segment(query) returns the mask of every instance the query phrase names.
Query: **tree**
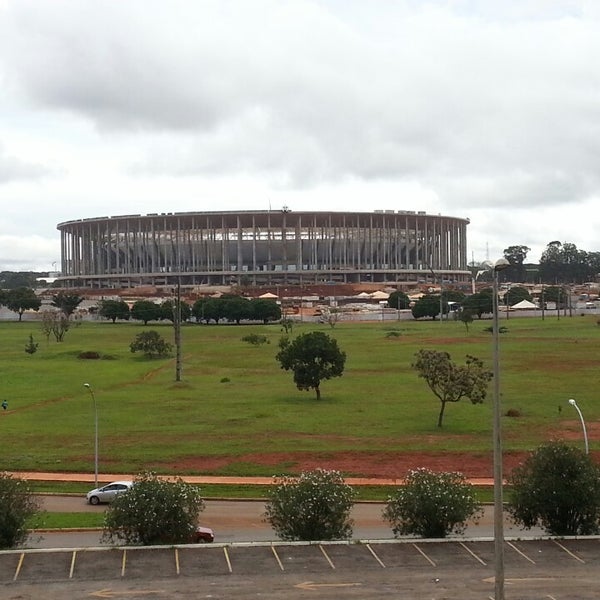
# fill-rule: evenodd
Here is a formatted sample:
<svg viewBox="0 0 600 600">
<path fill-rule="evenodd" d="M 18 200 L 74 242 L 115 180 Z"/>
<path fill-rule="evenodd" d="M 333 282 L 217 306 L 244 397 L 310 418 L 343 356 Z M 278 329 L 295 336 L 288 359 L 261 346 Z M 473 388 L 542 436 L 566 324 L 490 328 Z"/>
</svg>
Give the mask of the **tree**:
<svg viewBox="0 0 600 600">
<path fill-rule="evenodd" d="M 114 324 L 117 319 L 122 320 L 129 320 L 130 316 L 130 310 L 128 304 L 122 300 L 105 299 L 100 301 L 98 314 L 103 317 L 111 320 Z"/>
<path fill-rule="evenodd" d="M 275 300 L 256 298 L 251 301 L 253 316 L 254 319 L 259 320 L 266 324 L 270 321 L 276 321 L 282 318 L 282 313 L 280 305 Z"/>
<path fill-rule="evenodd" d="M 504 295 L 502 299 L 503 303 L 508 306 L 512 306 L 524 300 L 531 301 L 532 299 L 531 295 L 527 289 L 523 287 L 519 286 L 511 286 Z"/>
<path fill-rule="evenodd" d="M 130 351 L 133 353 L 140 351 L 146 356 L 150 358 L 159 357 L 167 357 L 172 351 L 172 345 L 164 340 L 159 333 L 153 330 L 138 333 L 134 340 L 130 345 Z"/>
<path fill-rule="evenodd" d="M 252 306 L 250 300 L 240 296 L 235 296 L 222 299 L 223 307 L 223 316 L 229 321 L 239 324 L 242 319 L 247 320 L 252 318 Z"/>
<path fill-rule="evenodd" d="M 64 292 L 60 292 L 54 296 L 51 305 L 57 308 L 61 311 L 68 317 L 72 315 L 84 298 L 75 294 L 69 294 Z"/>
<path fill-rule="evenodd" d="M 416 353 L 416 361 L 412 366 L 426 382 L 431 390 L 441 403 L 437 426 L 441 428 L 446 404 L 450 402 L 457 402 L 463 398 L 468 398 L 473 404 L 482 403 L 485 398 L 489 382 L 492 378 L 493 373 L 483 368 L 483 361 L 473 356 L 467 354 L 465 366 L 456 365 L 451 360 L 449 353 L 422 349 Z"/>
<path fill-rule="evenodd" d="M 394 291 L 389 295 L 388 302 L 388 307 L 396 309 L 408 309 L 410 306 L 410 299 L 407 294 L 401 291 Z"/>
<path fill-rule="evenodd" d="M 347 485 L 339 472 L 319 469 L 301 473 L 298 478 L 285 477 L 275 478 L 275 485 L 268 491 L 265 514 L 265 519 L 272 527 L 280 539 L 292 541 L 337 540 L 351 538 L 353 524 L 349 516 L 353 505 L 354 491 Z"/>
<path fill-rule="evenodd" d="M 463 534 L 468 520 L 477 521 L 482 513 L 482 508 L 476 497 L 473 485 L 469 482 L 463 474 L 455 472 L 436 473 L 424 468 L 409 471 L 403 486 L 399 487 L 396 492 L 389 497 L 383 513 L 384 520 L 389 522 L 396 538 L 402 535 L 417 535 L 427 538 L 444 538 L 451 533 Z"/>
<path fill-rule="evenodd" d="M 157 321 L 161 319 L 162 315 L 162 308 L 157 304 L 148 300 L 137 300 L 131 308 L 130 314 L 132 319 L 140 321 L 147 325 L 149 321 Z"/>
<path fill-rule="evenodd" d="M 439 314 L 440 316 L 440 295 L 427 294 L 417 300 L 412 308 L 412 314 L 415 319 L 418 319 L 424 317 L 431 317 L 434 321 Z M 442 300 L 442 309 L 445 314 L 448 310 L 448 305 Z"/>
<path fill-rule="evenodd" d="M 481 320 L 482 314 L 489 314 L 493 313 L 493 292 L 492 288 L 485 288 L 479 292 L 466 297 L 462 302 L 462 306 L 463 310 L 469 310 Z"/>
<path fill-rule="evenodd" d="M 51 334 L 52 334 L 57 342 L 62 342 L 66 334 L 72 326 L 78 327 L 82 322 L 79 320 L 72 320 L 63 312 L 56 310 L 42 310 L 41 329 L 48 342 Z"/>
<path fill-rule="evenodd" d="M 39 505 L 28 482 L 5 472 L 0 474 L 0 517 L 0 549 L 13 548 L 26 540 L 28 536 L 27 523 L 39 510 Z"/>
<path fill-rule="evenodd" d="M 544 307 L 549 302 L 554 302 L 557 308 L 563 308 L 568 305 L 569 297 L 569 291 L 565 287 L 559 286 L 549 286 L 542 289 L 542 296 L 541 296 Z"/>
<path fill-rule="evenodd" d="M 28 342 L 25 346 L 25 351 L 26 353 L 31 355 L 37 352 L 37 351 L 39 344 L 35 342 L 32 334 L 30 334 L 29 337 Z"/>
<path fill-rule="evenodd" d="M 469 330 L 469 326 L 473 321 L 473 312 L 469 309 L 461 309 L 458 314 L 458 320 L 462 322 L 465 326 L 468 335 Z"/>
<path fill-rule="evenodd" d="M 526 278 L 526 271 L 524 265 L 527 255 L 527 253 L 531 251 L 531 248 L 523 245 L 513 245 L 503 250 L 504 257 L 511 265 L 503 272 L 508 281 L 521 282 L 525 282 Z"/>
<path fill-rule="evenodd" d="M 161 311 L 161 319 L 170 321 L 174 323 L 175 321 L 175 312 L 177 308 L 177 300 L 167 299 L 160 305 Z M 181 318 L 181 322 L 185 322 L 189 320 L 192 313 L 191 308 L 184 300 L 179 302 Z"/>
<path fill-rule="evenodd" d="M 294 381 L 298 389 L 303 390 L 315 389 L 317 400 L 321 399 L 320 388 L 321 381 L 341 376 L 345 367 L 346 354 L 339 349 L 336 340 L 321 332 L 311 332 L 302 334 L 290 342 L 289 338 L 283 337 L 279 344 L 280 350 L 276 356 L 283 369 L 294 371 Z"/>
<path fill-rule="evenodd" d="M 25 287 L 18 287 L 18 288 L 7 290 L 4 295 L 3 304 L 10 310 L 17 313 L 19 316 L 19 322 L 21 322 L 23 313 L 27 310 L 33 310 L 37 312 L 41 305 L 41 299 L 35 295 L 35 293 L 33 289 Z"/>
<path fill-rule="evenodd" d="M 185 483 L 180 477 L 171 482 L 158 478 L 156 474 L 147 472 L 137 476 L 132 487 L 116 497 L 105 513 L 103 540 L 108 541 L 120 540 L 129 545 L 144 545 L 189 543 L 192 533 L 198 524 L 199 516 L 204 508 L 204 503 L 198 487 Z"/>
<path fill-rule="evenodd" d="M 509 512 L 516 523 L 528 529 L 539 524 L 549 535 L 588 535 L 600 533 L 600 467 L 590 457 L 580 449 L 562 442 L 551 442 L 540 446 L 521 464 L 514 469 L 508 478 L 511 488 L 508 505 Z"/>
</svg>

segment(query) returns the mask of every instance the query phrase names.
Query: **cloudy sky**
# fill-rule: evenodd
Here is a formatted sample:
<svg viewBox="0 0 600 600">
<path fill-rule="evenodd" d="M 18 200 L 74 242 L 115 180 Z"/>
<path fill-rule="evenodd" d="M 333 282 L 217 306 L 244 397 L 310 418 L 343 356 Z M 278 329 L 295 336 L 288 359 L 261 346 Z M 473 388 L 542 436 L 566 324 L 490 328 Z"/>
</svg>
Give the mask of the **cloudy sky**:
<svg viewBox="0 0 600 600">
<path fill-rule="evenodd" d="M 468 260 L 497 259 L 509 245 L 527 245 L 535 262 L 550 241 L 572 242 L 581 250 L 600 251 L 600 2 L 588 0 L 0 0 L 0 270 L 52 270 L 60 265 L 58 223 L 79 218 L 156 212 L 288 208 L 295 210 L 414 210 L 470 218 Z"/>
</svg>

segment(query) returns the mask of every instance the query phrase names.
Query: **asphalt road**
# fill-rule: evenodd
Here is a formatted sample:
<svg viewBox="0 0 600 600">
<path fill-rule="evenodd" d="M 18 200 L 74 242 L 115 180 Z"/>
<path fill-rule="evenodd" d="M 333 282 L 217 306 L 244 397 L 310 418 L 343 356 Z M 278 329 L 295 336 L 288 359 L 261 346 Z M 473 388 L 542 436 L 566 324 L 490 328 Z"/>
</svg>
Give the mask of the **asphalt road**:
<svg viewBox="0 0 600 600">
<path fill-rule="evenodd" d="M 211 527 L 215 533 L 215 541 L 222 543 L 275 541 L 277 538 L 270 526 L 263 521 L 264 503 L 260 501 L 238 500 L 207 500 L 205 509 L 202 514 L 202 524 Z M 372 540 L 384 540 L 393 539 L 391 528 L 381 519 L 384 503 L 356 503 L 350 516 L 354 521 L 353 539 Z M 95 531 L 54 533 L 42 532 L 34 534 L 25 545 L 29 548 L 62 548 L 91 547 L 101 545 L 99 532 Z M 87 504 L 84 498 L 76 496 L 44 495 L 40 497 L 43 510 L 50 512 L 104 512 L 106 505 L 94 506 Z M 470 524 L 465 534 L 468 538 L 481 537 L 491 537 L 493 533 L 493 506 L 486 506 L 484 515 L 478 524 Z M 505 537 L 539 537 L 544 533 L 538 529 L 525 531 L 514 526 L 509 520 L 505 518 Z"/>
</svg>

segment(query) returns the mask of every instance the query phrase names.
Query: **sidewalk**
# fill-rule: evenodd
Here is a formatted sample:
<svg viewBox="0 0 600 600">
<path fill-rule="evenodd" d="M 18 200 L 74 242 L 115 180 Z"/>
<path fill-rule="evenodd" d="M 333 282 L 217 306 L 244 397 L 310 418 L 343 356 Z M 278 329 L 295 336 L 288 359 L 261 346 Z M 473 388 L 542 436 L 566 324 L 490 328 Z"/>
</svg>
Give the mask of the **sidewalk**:
<svg viewBox="0 0 600 600">
<path fill-rule="evenodd" d="M 196 484 L 244 485 L 270 485 L 274 482 L 272 477 L 250 477 L 172 475 L 163 477 L 167 478 L 180 477 L 184 482 Z M 57 481 L 74 482 L 95 483 L 95 474 L 85 473 L 25 472 L 12 472 L 12 476 L 31 481 Z M 359 486 L 369 485 L 376 486 L 397 486 L 403 483 L 403 479 L 363 478 L 357 478 L 349 477 L 344 480 L 348 485 Z M 103 474 L 98 474 L 98 482 L 102 484 L 124 480 L 131 480 L 135 478 L 130 474 Z M 475 478 L 469 480 L 473 486 L 493 486 L 493 478 Z"/>
</svg>

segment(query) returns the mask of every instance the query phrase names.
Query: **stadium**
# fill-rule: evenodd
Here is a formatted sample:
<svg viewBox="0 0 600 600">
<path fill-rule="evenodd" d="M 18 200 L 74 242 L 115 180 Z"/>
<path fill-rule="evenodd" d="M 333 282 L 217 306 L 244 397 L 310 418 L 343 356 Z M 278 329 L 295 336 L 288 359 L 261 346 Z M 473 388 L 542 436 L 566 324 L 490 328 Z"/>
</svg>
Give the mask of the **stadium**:
<svg viewBox="0 0 600 600">
<path fill-rule="evenodd" d="M 306 285 L 328 283 L 350 284 L 373 283 L 397 284 L 421 282 L 430 278 L 459 283 L 469 282 L 471 276 L 467 268 L 467 219 L 427 214 L 421 211 L 325 212 L 291 211 L 285 208 L 275 211 L 220 211 L 126 215 L 72 220 L 56 225 L 61 235 L 61 285 L 65 287 L 122 288 L 150 285 L 156 286 L 178 284 L 188 286 L 217 285 Z"/>
</svg>

